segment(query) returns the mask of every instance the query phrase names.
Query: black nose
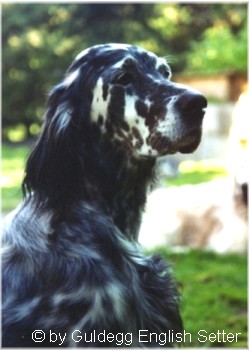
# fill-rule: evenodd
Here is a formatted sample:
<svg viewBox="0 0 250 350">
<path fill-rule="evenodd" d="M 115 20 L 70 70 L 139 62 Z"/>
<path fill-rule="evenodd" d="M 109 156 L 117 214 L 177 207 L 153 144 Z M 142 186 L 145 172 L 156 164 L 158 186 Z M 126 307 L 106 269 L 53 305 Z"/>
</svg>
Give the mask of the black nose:
<svg viewBox="0 0 250 350">
<path fill-rule="evenodd" d="M 178 106 L 182 112 L 190 114 L 196 112 L 200 112 L 205 108 L 207 107 L 207 102 L 206 98 L 202 95 L 198 93 L 192 92 L 186 92 L 179 96 L 177 103 Z"/>
</svg>

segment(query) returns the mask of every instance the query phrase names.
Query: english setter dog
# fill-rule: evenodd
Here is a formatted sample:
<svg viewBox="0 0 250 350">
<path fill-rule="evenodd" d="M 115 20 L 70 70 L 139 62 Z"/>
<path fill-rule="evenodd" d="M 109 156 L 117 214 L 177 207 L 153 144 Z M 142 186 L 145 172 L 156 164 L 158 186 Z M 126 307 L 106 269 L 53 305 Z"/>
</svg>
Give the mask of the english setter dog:
<svg viewBox="0 0 250 350">
<path fill-rule="evenodd" d="M 154 168 L 157 157 L 178 152 L 189 153 L 195 150 L 200 141 L 206 99 L 196 91 L 170 81 L 171 72 L 166 60 L 139 47 L 123 44 L 103 44 L 86 49 L 75 58 L 62 81 L 53 88 L 49 97 L 42 132 L 28 159 L 23 183 L 24 199 L 17 209 L 6 217 L 3 236 L 2 277 L 2 342 L 4 347 L 113 347 L 117 346 L 150 347 L 159 345 L 172 346 L 182 338 L 183 326 L 179 308 L 179 298 L 176 285 L 171 276 L 170 267 L 158 256 L 144 256 L 138 244 L 138 231 L 146 199 L 147 189 L 154 176 Z"/>
</svg>

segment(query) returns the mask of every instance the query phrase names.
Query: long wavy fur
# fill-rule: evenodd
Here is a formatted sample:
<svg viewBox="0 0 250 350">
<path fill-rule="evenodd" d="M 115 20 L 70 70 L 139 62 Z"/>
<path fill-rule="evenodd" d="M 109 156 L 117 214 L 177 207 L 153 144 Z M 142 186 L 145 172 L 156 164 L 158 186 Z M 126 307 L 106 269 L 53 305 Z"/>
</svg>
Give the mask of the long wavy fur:
<svg viewBox="0 0 250 350">
<path fill-rule="evenodd" d="M 93 90 L 102 70 L 94 70 L 83 56 L 74 62 L 67 72 L 64 82 L 56 86 L 50 94 L 41 135 L 28 158 L 23 185 L 25 196 L 23 203 L 7 218 L 3 238 L 3 311 L 2 315 L 3 345 L 7 347 L 90 346 L 117 346 L 117 340 L 100 342 L 97 338 L 90 343 L 83 335 L 101 332 L 116 334 L 132 334 L 130 346 L 151 346 L 158 345 L 156 336 L 162 333 L 175 335 L 183 330 L 179 309 L 179 299 L 176 286 L 171 277 L 169 266 L 159 256 L 145 257 L 137 243 L 138 230 L 146 198 L 146 189 L 154 175 L 155 158 L 134 160 L 118 143 L 102 137 L 99 126 L 90 120 Z M 43 341 L 34 340 L 34 330 L 41 330 L 45 333 Z M 72 340 L 72 334 L 77 329 L 83 338 L 78 342 Z M 111 55 L 101 59 L 103 63 L 116 59 L 114 50 Z M 140 343 L 139 330 L 147 330 L 147 336 Z M 63 343 L 52 334 L 66 334 Z M 167 336 L 165 347 L 174 345 L 173 341 Z M 98 67 L 100 59 L 96 55 L 94 67 Z M 78 70 L 73 82 L 71 74 Z M 152 339 L 148 337 L 150 332 L 155 334 Z"/>
</svg>

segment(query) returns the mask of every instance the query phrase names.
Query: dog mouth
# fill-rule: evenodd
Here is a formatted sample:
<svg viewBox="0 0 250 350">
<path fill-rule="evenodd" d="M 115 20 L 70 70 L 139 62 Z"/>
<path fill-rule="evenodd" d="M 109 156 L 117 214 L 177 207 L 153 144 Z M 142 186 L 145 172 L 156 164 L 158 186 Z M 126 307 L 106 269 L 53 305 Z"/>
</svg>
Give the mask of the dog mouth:
<svg viewBox="0 0 250 350">
<path fill-rule="evenodd" d="M 160 156 L 164 156 L 170 154 L 174 154 L 178 152 L 183 153 L 181 154 L 191 153 L 195 151 L 199 145 L 201 141 L 202 133 L 202 129 L 201 125 L 190 129 L 184 128 L 181 133 L 180 131 L 178 136 L 173 139 L 169 137 L 162 135 L 159 133 L 155 133 L 153 137 L 151 137 L 150 141 L 152 148 L 156 150 Z"/>
<path fill-rule="evenodd" d="M 161 157 L 178 153 L 179 152 L 182 154 L 188 154 L 194 152 L 200 144 L 202 135 L 202 128 L 197 128 L 192 130 L 185 134 L 180 136 L 174 140 L 157 132 L 150 135 L 147 140 L 147 143 L 151 148 L 153 150 L 145 154 L 146 153 L 140 153 L 140 158 L 146 160 L 157 157 Z"/>
<path fill-rule="evenodd" d="M 178 151 L 183 154 L 186 154 L 191 153 L 195 151 L 199 145 L 201 141 L 202 132 L 200 128 L 200 131 L 195 133 L 195 135 L 188 140 L 185 144 L 186 145 L 180 146 Z"/>
<path fill-rule="evenodd" d="M 155 132 L 150 140 L 152 146 L 158 153 L 161 156 L 178 153 L 186 154 L 194 152 L 200 144 L 202 135 L 202 125 L 204 116 L 206 112 L 206 107 L 202 108 L 194 106 L 193 109 L 189 109 L 188 112 L 182 111 L 174 126 L 172 125 L 169 132 L 165 127 L 166 132 Z"/>
<path fill-rule="evenodd" d="M 189 125 L 185 126 L 185 131 L 182 136 L 178 147 L 178 152 L 183 153 L 191 153 L 195 151 L 199 145 L 201 141 L 202 133 L 202 124 L 203 118 L 206 112 L 205 108 L 204 108 L 200 110 L 197 110 L 192 114 L 193 118 L 193 122 L 190 123 L 190 116 L 189 119 Z M 199 121 L 197 125 L 197 120 Z"/>
</svg>

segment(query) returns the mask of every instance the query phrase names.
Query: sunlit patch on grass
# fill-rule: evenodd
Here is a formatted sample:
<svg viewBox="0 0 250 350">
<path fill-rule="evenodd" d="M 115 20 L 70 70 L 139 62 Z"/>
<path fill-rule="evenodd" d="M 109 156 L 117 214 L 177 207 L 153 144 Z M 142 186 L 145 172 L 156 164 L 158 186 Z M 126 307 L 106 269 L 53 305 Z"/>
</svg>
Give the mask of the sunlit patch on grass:
<svg viewBox="0 0 250 350">
<path fill-rule="evenodd" d="M 198 183 L 208 182 L 220 177 L 224 177 L 228 175 L 227 169 L 225 165 L 219 161 L 212 159 L 213 160 L 190 161 L 184 161 L 180 163 L 179 168 L 179 175 L 172 179 L 167 179 L 167 185 L 170 186 L 172 185 L 179 186 L 187 184 L 200 184 Z"/>
</svg>

